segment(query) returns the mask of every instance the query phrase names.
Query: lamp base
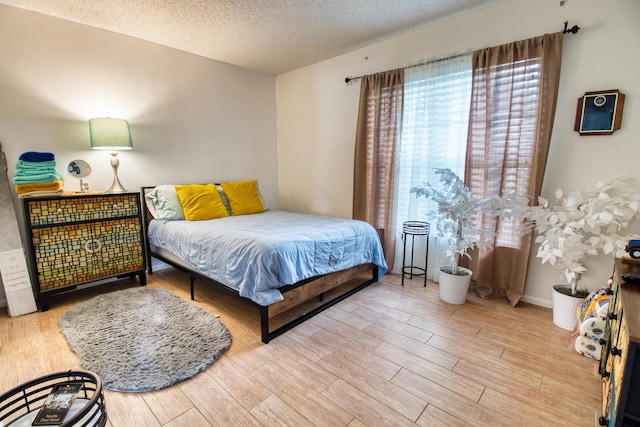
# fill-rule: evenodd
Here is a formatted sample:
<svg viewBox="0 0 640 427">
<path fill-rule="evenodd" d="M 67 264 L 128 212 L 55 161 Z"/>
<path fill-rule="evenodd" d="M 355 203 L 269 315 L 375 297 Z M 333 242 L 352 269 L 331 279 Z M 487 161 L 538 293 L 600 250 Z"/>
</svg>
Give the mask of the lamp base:
<svg viewBox="0 0 640 427">
<path fill-rule="evenodd" d="M 114 151 L 109 154 L 111 154 L 111 158 L 110 162 L 114 173 L 114 179 L 112 184 L 110 188 L 105 191 L 108 193 L 121 193 L 127 191 L 120 182 L 117 174 L 117 170 L 119 165 L 119 161 L 117 156 L 117 152 Z"/>
<path fill-rule="evenodd" d="M 108 193 L 121 193 L 129 191 L 125 189 L 120 182 L 117 176 L 118 175 L 116 175 L 112 184 L 106 191 Z"/>
</svg>

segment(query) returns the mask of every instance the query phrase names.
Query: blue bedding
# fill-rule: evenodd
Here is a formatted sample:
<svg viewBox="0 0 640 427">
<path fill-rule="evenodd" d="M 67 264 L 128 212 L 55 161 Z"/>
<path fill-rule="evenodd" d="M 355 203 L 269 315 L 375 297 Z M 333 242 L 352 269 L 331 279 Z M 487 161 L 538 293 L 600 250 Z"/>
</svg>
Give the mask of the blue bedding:
<svg viewBox="0 0 640 427">
<path fill-rule="evenodd" d="M 283 299 L 278 287 L 295 283 L 305 279 L 346 269 L 360 264 L 371 263 L 378 266 L 378 276 L 382 276 L 387 269 L 378 235 L 372 226 L 362 221 L 338 218 L 299 214 L 274 210 L 268 210 L 264 213 L 228 217 L 202 221 L 151 221 L 148 231 L 150 245 L 169 251 L 183 260 L 199 273 L 237 290 L 241 296 L 248 298 L 261 305 L 268 305 Z"/>
</svg>

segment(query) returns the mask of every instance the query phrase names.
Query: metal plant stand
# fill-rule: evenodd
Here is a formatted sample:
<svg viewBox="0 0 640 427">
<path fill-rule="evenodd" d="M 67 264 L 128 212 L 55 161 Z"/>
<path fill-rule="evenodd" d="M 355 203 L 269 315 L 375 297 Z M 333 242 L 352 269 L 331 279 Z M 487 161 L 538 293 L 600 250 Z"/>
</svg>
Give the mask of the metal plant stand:
<svg viewBox="0 0 640 427">
<path fill-rule="evenodd" d="M 402 237 L 403 241 L 403 253 L 402 276 L 401 284 L 404 286 L 405 275 L 409 275 L 410 280 L 415 276 L 424 276 L 424 285 L 426 288 L 427 278 L 427 264 L 429 244 L 429 235 L 430 227 L 429 223 L 420 221 L 407 221 L 403 223 L 403 233 Z M 425 236 L 425 259 L 424 268 L 420 267 L 414 265 L 415 236 Z M 407 240 L 410 235 L 411 239 L 411 247 L 410 264 L 407 265 Z"/>
</svg>

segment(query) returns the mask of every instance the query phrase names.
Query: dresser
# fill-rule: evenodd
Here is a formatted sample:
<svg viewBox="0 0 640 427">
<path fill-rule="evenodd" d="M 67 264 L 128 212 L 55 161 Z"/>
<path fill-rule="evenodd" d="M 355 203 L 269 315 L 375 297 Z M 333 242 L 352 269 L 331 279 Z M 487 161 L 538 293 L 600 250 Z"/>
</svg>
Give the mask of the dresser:
<svg viewBox="0 0 640 427">
<path fill-rule="evenodd" d="M 79 285 L 111 278 L 138 277 L 141 286 L 146 284 L 143 236 L 139 193 L 114 193 L 110 194 L 80 194 L 56 197 L 28 198 L 22 199 L 27 235 L 32 280 L 41 311 L 48 310 L 50 297 L 57 293 L 73 290 Z"/>
<path fill-rule="evenodd" d="M 601 426 L 635 426 L 640 425 L 640 285 L 625 283 L 621 275 L 628 272 L 640 273 L 640 260 L 626 259 L 615 259 L 608 318 L 606 324 L 599 369 L 602 376 L 602 415 L 599 421 Z"/>
</svg>

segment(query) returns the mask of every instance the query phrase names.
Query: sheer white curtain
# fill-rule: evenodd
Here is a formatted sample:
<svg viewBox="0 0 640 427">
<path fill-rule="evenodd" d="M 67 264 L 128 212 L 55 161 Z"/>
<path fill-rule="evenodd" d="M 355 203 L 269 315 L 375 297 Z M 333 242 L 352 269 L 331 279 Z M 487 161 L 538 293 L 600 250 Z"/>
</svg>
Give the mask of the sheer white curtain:
<svg viewBox="0 0 640 427">
<path fill-rule="evenodd" d="M 425 213 L 434 206 L 424 198 L 416 199 L 415 194 L 410 193 L 410 188 L 422 182 L 437 181 L 433 173 L 433 168 L 449 168 L 464 178 L 465 160 L 472 80 L 472 54 L 469 53 L 405 68 L 404 97 L 404 108 L 402 118 L 402 129 L 395 156 L 395 198 L 397 218 L 396 252 L 393 272 L 401 272 L 403 254 L 402 225 L 404 221 L 413 220 L 429 222 L 433 231 L 436 224 Z M 428 279 L 438 280 L 437 267 L 445 264 L 444 249 L 432 235 L 430 239 L 427 272 Z M 414 265 L 424 267 L 424 242 L 416 238 Z"/>
</svg>

